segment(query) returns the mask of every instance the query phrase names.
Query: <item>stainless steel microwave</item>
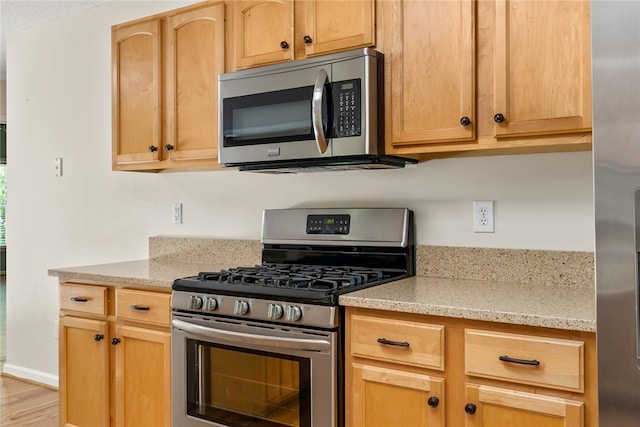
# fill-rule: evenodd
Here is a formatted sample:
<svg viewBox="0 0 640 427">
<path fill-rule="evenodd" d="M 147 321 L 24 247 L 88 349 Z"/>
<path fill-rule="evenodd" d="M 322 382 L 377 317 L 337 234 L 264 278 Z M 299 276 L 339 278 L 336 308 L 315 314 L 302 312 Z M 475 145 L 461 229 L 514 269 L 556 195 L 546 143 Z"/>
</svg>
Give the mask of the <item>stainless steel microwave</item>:
<svg viewBox="0 0 640 427">
<path fill-rule="evenodd" d="M 242 170 L 276 172 L 296 172 L 306 170 L 369 168 L 398 168 L 415 160 L 384 155 L 384 125 L 383 54 L 371 48 L 367 48 L 219 75 L 219 162 Z"/>
</svg>

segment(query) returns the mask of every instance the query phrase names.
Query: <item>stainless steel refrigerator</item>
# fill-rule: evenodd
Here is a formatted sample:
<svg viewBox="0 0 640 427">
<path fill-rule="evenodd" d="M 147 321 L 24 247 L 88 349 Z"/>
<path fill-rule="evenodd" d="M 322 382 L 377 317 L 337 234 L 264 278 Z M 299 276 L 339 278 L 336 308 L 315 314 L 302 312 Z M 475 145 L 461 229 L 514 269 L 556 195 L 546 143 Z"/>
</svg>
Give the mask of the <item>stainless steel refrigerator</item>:
<svg viewBox="0 0 640 427">
<path fill-rule="evenodd" d="M 640 290 L 638 270 L 640 255 L 640 0 L 592 0 L 591 4 L 592 40 L 594 193 L 595 215 L 595 252 L 596 274 L 599 411 L 599 427 L 640 427 Z"/>
</svg>

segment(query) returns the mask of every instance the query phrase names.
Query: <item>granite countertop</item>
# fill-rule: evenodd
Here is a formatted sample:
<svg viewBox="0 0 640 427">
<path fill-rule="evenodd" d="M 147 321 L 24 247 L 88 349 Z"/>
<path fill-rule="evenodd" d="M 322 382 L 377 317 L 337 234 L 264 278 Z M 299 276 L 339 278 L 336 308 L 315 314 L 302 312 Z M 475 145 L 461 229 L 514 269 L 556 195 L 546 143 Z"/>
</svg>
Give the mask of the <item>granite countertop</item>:
<svg viewBox="0 0 640 427">
<path fill-rule="evenodd" d="M 348 306 L 477 320 L 590 332 L 595 332 L 596 327 L 595 310 L 595 292 L 593 287 L 561 287 L 553 285 L 530 284 L 477 280 L 422 277 L 418 276 L 346 294 L 340 296 L 339 301 L 341 305 Z"/>
<path fill-rule="evenodd" d="M 419 246 L 417 250 L 417 276 L 341 295 L 339 301 L 341 305 L 458 318 L 590 332 L 596 331 L 595 294 L 592 253 L 571 252 Z M 249 241 L 157 236 L 149 240 L 149 259 L 143 260 L 54 269 L 49 270 L 49 275 L 56 276 L 63 281 L 154 289 L 169 292 L 175 279 L 195 275 L 202 271 L 216 271 L 235 266 L 260 264 L 261 244 L 256 241 Z"/>
<path fill-rule="evenodd" d="M 48 275 L 57 277 L 62 281 L 72 281 L 93 284 L 109 284 L 142 288 L 165 288 L 170 291 L 174 279 L 196 275 L 202 271 L 218 271 L 230 265 L 218 265 L 210 263 L 191 263 L 179 261 L 170 261 L 162 259 L 132 261 L 65 268 L 55 268 L 48 271 Z"/>
</svg>

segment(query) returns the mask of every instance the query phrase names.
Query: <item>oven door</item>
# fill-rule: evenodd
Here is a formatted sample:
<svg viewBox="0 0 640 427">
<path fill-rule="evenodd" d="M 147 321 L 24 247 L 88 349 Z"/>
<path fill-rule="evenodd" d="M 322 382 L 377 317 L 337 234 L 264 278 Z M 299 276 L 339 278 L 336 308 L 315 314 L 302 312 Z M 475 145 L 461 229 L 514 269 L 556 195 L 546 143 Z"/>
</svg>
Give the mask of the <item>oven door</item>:
<svg viewBox="0 0 640 427">
<path fill-rule="evenodd" d="M 172 385 L 173 425 L 186 427 L 209 426 L 306 426 L 338 426 L 338 399 L 337 332 L 309 330 L 222 318 L 206 318 L 174 313 L 172 336 Z"/>
</svg>

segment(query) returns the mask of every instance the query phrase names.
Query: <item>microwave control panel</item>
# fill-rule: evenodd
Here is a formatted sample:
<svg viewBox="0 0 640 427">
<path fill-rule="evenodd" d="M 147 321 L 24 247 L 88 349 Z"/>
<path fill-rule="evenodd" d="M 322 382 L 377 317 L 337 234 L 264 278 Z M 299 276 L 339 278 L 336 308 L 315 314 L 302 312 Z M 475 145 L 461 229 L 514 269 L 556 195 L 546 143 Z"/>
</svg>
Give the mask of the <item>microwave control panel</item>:
<svg viewBox="0 0 640 427">
<path fill-rule="evenodd" d="M 337 82 L 333 82 L 331 88 L 333 103 L 333 121 L 334 135 L 331 136 L 338 138 L 347 137 L 360 136 L 362 132 L 361 119 L 361 112 L 362 108 L 361 101 L 361 79 L 354 79 Z"/>
</svg>

